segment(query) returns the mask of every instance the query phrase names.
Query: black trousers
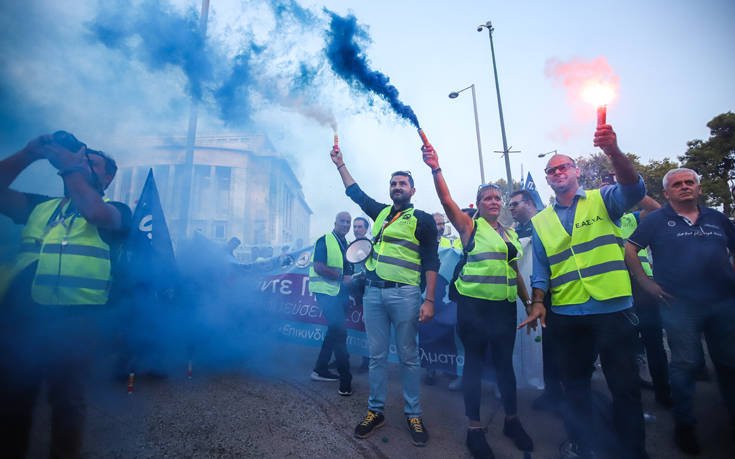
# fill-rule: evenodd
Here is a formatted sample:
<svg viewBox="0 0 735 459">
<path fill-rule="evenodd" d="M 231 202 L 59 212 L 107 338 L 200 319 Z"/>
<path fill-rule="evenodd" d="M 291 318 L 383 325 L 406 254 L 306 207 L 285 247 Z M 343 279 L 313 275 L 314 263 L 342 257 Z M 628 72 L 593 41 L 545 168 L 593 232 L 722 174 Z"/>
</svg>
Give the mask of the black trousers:
<svg viewBox="0 0 735 459">
<path fill-rule="evenodd" d="M 516 333 L 516 302 L 482 300 L 460 295 L 457 317 L 458 334 L 465 350 L 465 359 L 462 383 L 466 415 L 472 421 L 480 421 L 481 387 L 481 379 L 486 353 L 489 345 L 492 360 L 497 373 L 498 383 L 506 415 L 515 415 L 517 411 L 516 381 L 512 363 L 512 357 Z"/>
<path fill-rule="evenodd" d="M 670 390 L 668 360 L 663 344 L 663 327 L 660 306 L 656 298 L 652 296 L 638 286 L 636 282 L 632 281 L 634 304 L 634 310 L 639 319 L 638 327 L 642 343 L 647 356 L 649 370 L 656 395 L 660 397 L 670 396 Z"/>
<path fill-rule="evenodd" d="M 595 449 L 595 438 L 599 438 L 594 429 L 595 422 L 591 400 L 591 375 L 597 351 L 600 357 L 604 374 L 613 399 L 613 421 L 620 443 L 619 457 L 634 458 L 647 458 L 645 451 L 645 436 L 637 365 L 635 359 L 637 331 L 633 312 L 629 309 L 613 313 L 576 316 L 555 314 L 553 328 L 559 352 L 558 357 L 566 404 L 564 420 L 570 438 L 586 447 Z"/>
<path fill-rule="evenodd" d="M 334 353 L 340 380 L 345 383 L 350 383 L 352 378 L 349 366 L 349 357 L 346 346 L 347 333 L 346 328 L 346 313 L 349 303 L 349 297 L 345 295 L 330 296 L 323 294 L 316 294 L 317 302 L 321 309 L 326 319 L 328 327 L 323 343 L 314 368 L 317 371 L 327 371 L 329 360 Z"/>
<path fill-rule="evenodd" d="M 542 329 L 542 350 L 543 376 L 546 395 L 547 394 L 554 397 L 560 401 L 562 394 L 561 377 L 559 369 L 558 354 L 558 344 L 555 340 L 555 336 L 553 330 L 555 320 L 555 316 L 551 311 L 550 295 L 546 295 L 544 302 L 547 311 L 546 322 L 546 329 Z"/>
<path fill-rule="evenodd" d="M 111 330 L 105 316 L 108 312 L 101 307 L 24 305 L 26 310 L 20 313 L 2 314 L 3 326 L 0 326 L 0 372 L 0 443 L 3 457 L 22 458 L 27 455 L 33 419 L 34 407 L 45 381 L 47 388 L 47 397 L 51 410 L 51 440 L 49 448 L 49 458 L 72 458 L 80 456 L 86 414 L 85 389 L 95 374 L 95 363 L 107 347 L 107 336 L 103 336 Z M 31 324 L 25 319 L 32 319 Z"/>
</svg>

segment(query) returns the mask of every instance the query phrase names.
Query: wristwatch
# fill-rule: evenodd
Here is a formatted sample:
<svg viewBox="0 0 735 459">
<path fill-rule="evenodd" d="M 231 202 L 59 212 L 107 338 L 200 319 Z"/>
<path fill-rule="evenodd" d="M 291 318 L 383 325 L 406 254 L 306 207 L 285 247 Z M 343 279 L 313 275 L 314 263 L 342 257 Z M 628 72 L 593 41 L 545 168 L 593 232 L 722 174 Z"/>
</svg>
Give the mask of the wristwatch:
<svg viewBox="0 0 735 459">
<path fill-rule="evenodd" d="M 526 306 L 529 306 L 533 304 L 533 301 L 529 299 L 527 300 L 524 301 L 524 302 Z"/>
</svg>

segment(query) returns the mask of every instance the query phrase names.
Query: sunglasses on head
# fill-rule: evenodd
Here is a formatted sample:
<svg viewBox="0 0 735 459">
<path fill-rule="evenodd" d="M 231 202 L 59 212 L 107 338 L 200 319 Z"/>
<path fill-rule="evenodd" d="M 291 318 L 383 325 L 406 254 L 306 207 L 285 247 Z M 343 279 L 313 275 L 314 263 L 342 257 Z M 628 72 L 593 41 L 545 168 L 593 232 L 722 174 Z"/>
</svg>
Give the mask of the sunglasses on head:
<svg viewBox="0 0 735 459">
<path fill-rule="evenodd" d="M 494 184 L 482 184 L 478 186 L 478 191 L 486 188 L 500 190 L 500 187 Z"/>
<path fill-rule="evenodd" d="M 564 173 L 571 168 L 576 167 L 574 163 L 569 162 L 571 163 L 564 163 L 554 167 L 550 167 L 545 169 L 545 173 L 548 175 L 552 175 L 557 171 L 561 173 Z"/>
</svg>

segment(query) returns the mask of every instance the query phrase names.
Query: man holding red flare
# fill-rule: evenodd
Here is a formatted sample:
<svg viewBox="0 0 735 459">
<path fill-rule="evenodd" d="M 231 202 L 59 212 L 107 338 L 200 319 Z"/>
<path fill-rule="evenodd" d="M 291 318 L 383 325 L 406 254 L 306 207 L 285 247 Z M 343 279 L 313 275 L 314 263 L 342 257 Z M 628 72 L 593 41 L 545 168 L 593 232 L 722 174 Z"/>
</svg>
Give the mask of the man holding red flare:
<svg viewBox="0 0 735 459">
<path fill-rule="evenodd" d="M 624 212 L 645 197 L 645 185 L 630 160 L 619 149 L 615 133 L 609 124 L 597 125 L 593 142 L 609 157 L 618 180 L 617 184 L 604 186 L 597 190 L 585 190 L 577 184 L 580 172 L 573 160 L 566 155 L 554 155 L 545 168 L 547 182 L 555 192 L 555 203 L 533 217 L 533 271 L 531 279 L 534 304 L 542 304 L 547 291 L 550 291 L 554 327 L 549 329 L 558 345 L 558 360 L 567 409 L 564 419 L 573 450 L 580 458 L 594 455 L 594 439 L 600 436 L 594 431 L 591 401 L 591 370 L 598 352 L 613 401 L 614 424 L 619 438 L 617 457 L 647 458 L 638 371 L 635 359 L 637 318 L 632 311 L 633 302 L 629 275 L 623 257 L 623 242 L 619 221 Z"/>
</svg>

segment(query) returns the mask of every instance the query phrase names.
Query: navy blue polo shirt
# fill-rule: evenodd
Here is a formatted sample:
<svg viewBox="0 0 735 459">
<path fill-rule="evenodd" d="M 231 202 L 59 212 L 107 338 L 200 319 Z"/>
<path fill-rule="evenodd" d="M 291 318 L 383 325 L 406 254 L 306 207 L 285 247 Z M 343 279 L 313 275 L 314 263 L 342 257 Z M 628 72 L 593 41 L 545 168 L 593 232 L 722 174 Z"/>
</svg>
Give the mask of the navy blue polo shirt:
<svg viewBox="0 0 735 459">
<path fill-rule="evenodd" d="M 628 240 L 640 248 L 650 246 L 653 258 L 654 279 L 664 290 L 678 298 L 700 302 L 705 301 L 718 301 L 730 296 L 735 296 L 735 270 L 729 258 L 728 250 L 735 254 L 735 226 L 723 213 L 707 207 L 699 206 L 700 213 L 695 223 L 677 214 L 668 204 L 641 220 L 637 228 Z"/>
</svg>

